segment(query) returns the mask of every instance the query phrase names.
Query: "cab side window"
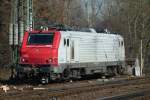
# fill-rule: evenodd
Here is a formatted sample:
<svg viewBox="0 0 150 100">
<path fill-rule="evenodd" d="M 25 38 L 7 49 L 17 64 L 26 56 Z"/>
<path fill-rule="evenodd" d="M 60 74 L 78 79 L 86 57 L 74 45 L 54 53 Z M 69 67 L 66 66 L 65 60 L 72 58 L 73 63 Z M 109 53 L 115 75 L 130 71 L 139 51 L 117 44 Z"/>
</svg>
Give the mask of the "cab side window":
<svg viewBox="0 0 150 100">
<path fill-rule="evenodd" d="M 125 45 L 124 44 L 122 40 L 121 42 L 121 46 Z"/>
<path fill-rule="evenodd" d="M 67 45 L 69 48 L 69 39 L 67 39 Z"/>
<path fill-rule="evenodd" d="M 66 46 L 66 39 L 64 37 L 64 46 Z"/>
</svg>

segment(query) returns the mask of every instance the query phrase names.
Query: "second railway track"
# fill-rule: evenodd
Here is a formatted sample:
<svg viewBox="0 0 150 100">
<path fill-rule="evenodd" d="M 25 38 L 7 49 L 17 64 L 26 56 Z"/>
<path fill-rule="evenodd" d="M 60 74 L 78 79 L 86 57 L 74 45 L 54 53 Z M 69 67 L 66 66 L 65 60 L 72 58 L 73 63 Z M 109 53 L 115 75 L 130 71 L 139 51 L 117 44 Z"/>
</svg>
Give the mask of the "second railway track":
<svg viewBox="0 0 150 100">
<path fill-rule="evenodd" d="M 48 88 L 48 87 L 42 90 L 28 90 L 20 92 L 16 91 L 15 92 L 3 93 L 0 94 L 0 99 L 4 97 L 8 100 L 10 97 L 11 99 L 12 100 L 17 100 L 17 98 L 24 98 L 24 100 L 25 100 L 26 95 L 28 95 L 28 98 L 34 98 L 36 99 L 41 98 L 46 98 L 47 100 L 52 99 L 52 100 L 54 99 L 59 100 L 63 99 L 64 100 L 68 98 L 72 99 L 76 99 L 73 97 L 76 96 L 83 94 L 92 94 L 96 96 L 92 96 L 88 95 L 86 96 L 90 96 L 89 99 L 90 100 L 92 97 L 96 99 L 98 97 L 95 95 L 99 95 L 97 96 L 102 97 L 121 93 L 125 93 L 129 91 L 133 91 L 132 92 L 140 89 L 144 89 L 150 86 L 149 84 L 150 80 L 149 78 L 134 78 L 132 79 L 126 79 L 114 81 L 102 83 L 96 82 L 84 84 L 69 84 L 62 87 L 54 88 Z M 97 94 L 100 93 L 100 95 Z M 88 100 L 88 98 L 86 99 Z"/>
<path fill-rule="evenodd" d="M 140 90 L 136 91 L 132 92 L 134 91 L 128 93 L 116 95 L 106 97 L 102 97 L 96 100 L 131 100 L 141 97 L 146 97 L 150 95 L 150 89 L 143 89 L 145 90 Z M 144 98 L 144 100 L 145 100 L 145 99 Z"/>
</svg>

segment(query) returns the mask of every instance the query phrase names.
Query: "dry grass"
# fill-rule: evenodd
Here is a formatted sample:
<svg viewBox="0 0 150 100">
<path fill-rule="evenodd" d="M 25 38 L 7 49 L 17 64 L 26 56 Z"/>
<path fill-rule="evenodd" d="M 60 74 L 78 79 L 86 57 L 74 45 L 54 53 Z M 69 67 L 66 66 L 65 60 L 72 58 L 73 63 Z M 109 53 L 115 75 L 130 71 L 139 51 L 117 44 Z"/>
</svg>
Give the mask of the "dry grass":
<svg viewBox="0 0 150 100">
<path fill-rule="evenodd" d="M 0 71 L 0 80 L 5 80 L 9 79 L 9 78 L 11 74 L 11 70 L 8 68 L 1 68 Z"/>
</svg>

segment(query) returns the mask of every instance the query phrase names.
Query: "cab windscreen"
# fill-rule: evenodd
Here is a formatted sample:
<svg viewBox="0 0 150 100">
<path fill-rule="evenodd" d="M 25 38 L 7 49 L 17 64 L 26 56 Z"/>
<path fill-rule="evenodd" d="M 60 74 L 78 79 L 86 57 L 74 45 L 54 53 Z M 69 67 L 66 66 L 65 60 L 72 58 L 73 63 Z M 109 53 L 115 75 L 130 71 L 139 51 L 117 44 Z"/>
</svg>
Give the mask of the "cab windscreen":
<svg viewBox="0 0 150 100">
<path fill-rule="evenodd" d="M 28 39 L 27 44 L 30 45 L 51 45 L 53 42 L 54 34 L 52 33 L 49 34 L 41 33 L 36 34 L 38 33 L 33 34 L 35 33 L 30 33 Z"/>
</svg>

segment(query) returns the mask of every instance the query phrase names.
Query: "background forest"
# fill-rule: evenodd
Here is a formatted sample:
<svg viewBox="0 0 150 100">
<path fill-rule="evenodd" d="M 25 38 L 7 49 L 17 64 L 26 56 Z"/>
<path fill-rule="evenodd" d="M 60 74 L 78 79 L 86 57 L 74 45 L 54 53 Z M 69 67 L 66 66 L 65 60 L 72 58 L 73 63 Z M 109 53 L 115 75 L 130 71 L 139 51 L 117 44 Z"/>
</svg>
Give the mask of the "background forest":
<svg viewBox="0 0 150 100">
<path fill-rule="evenodd" d="M 33 0 L 34 12 L 34 24 L 35 26 L 44 25 L 48 25 L 52 23 L 60 23 L 72 26 L 85 27 L 93 27 L 97 30 L 100 31 L 106 28 L 111 31 L 121 34 L 124 38 L 125 40 L 126 54 L 126 58 L 137 58 L 137 56 L 140 60 L 141 52 L 141 44 L 142 42 L 143 54 L 143 58 L 145 72 L 149 72 L 150 70 L 150 16 L 150 0 Z M 9 66 L 10 60 L 10 48 L 8 44 L 9 24 L 10 22 L 11 0 L 0 0 L 1 1 L 0 6 L 0 66 L 3 67 Z"/>
</svg>

